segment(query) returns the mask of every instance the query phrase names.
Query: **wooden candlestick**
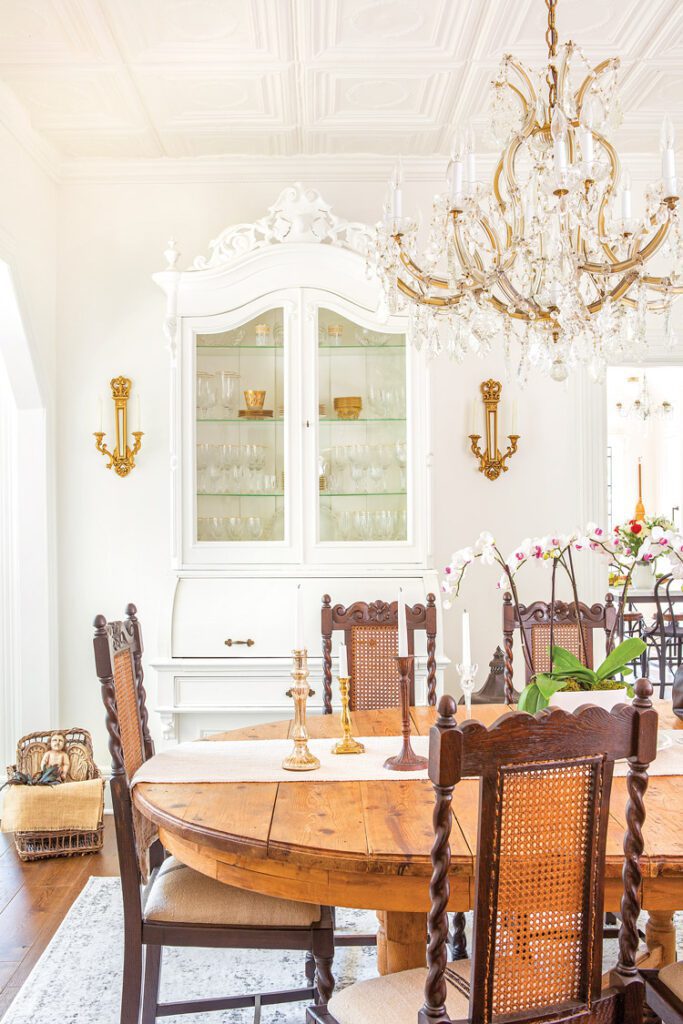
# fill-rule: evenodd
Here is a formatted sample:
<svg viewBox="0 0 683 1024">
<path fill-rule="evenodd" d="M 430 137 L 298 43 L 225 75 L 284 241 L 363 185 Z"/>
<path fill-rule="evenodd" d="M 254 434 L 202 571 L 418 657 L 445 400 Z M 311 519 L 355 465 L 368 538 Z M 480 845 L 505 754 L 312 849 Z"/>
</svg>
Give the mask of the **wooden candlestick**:
<svg viewBox="0 0 683 1024">
<path fill-rule="evenodd" d="M 401 753 L 386 760 L 383 768 L 398 771 L 416 771 L 426 769 L 428 765 L 428 759 L 418 755 L 413 751 L 410 740 L 411 732 L 410 707 L 410 678 L 415 656 L 410 655 L 396 657 L 400 678 L 403 745 Z"/>
<path fill-rule="evenodd" d="M 350 678 L 347 676 L 339 676 L 340 693 L 341 701 L 341 713 L 340 717 L 343 735 L 341 739 L 332 748 L 332 753 L 340 755 L 345 754 L 354 754 L 363 753 L 365 749 L 364 745 L 352 737 L 351 730 L 351 722 L 349 708 L 349 688 Z"/>
</svg>

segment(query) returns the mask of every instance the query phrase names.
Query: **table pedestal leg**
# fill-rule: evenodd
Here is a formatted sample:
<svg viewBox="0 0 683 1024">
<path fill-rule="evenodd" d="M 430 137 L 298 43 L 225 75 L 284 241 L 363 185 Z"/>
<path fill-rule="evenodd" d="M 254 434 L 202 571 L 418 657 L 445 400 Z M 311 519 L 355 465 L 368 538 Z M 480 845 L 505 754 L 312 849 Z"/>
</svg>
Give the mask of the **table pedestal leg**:
<svg viewBox="0 0 683 1024">
<path fill-rule="evenodd" d="M 379 926 L 377 937 L 377 958 L 379 975 L 384 975 L 416 967 L 424 967 L 426 963 L 426 914 L 394 911 L 377 911 Z"/>
<path fill-rule="evenodd" d="M 648 946 L 647 967 L 659 968 L 676 961 L 676 933 L 673 920 L 673 911 L 650 911 L 648 917 L 645 930 L 647 948 Z M 644 961 L 638 964 L 642 967 L 646 965 Z"/>
</svg>

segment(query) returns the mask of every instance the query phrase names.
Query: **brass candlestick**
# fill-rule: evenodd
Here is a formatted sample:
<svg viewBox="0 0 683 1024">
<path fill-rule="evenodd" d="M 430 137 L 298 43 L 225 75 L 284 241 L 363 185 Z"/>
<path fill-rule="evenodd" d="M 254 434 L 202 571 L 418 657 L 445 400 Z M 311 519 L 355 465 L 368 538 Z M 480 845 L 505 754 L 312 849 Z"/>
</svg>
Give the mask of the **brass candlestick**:
<svg viewBox="0 0 683 1024">
<path fill-rule="evenodd" d="M 294 747 L 290 755 L 283 760 L 282 769 L 296 771 L 307 771 L 316 769 L 320 767 L 320 762 L 308 749 L 308 734 L 306 724 L 306 700 L 315 693 L 308 685 L 307 650 L 293 650 L 293 668 L 291 674 L 294 681 L 292 686 L 285 695 L 293 697 L 295 714 L 292 735 L 294 742 Z"/>
<path fill-rule="evenodd" d="M 363 753 L 365 749 L 364 745 L 352 737 L 351 730 L 351 722 L 349 708 L 349 691 L 350 677 L 339 677 L 341 703 L 342 704 L 340 718 L 343 733 L 342 739 L 337 742 L 332 748 L 332 754 L 356 754 Z"/>
<path fill-rule="evenodd" d="M 411 732 L 410 709 L 410 678 L 415 656 L 396 656 L 400 679 L 402 724 L 403 745 L 400 754 L 386 759 L 383 768 L 399 771 L 414 771 L 426 769 L 428 765 L 428 759 L 418 755 L 413 751 L 410 740 Z"/>
</svg>

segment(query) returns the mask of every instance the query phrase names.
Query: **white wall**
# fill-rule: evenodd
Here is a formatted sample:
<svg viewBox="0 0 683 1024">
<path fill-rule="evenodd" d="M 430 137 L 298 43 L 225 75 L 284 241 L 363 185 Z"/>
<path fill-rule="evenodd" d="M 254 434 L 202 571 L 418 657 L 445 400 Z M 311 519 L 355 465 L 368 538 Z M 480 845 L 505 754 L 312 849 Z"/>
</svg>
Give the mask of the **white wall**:
<svg viewBox="0 0 683 1024">
<path fill-rule="evenodd" d="M 163 297 L 149 278 L 163 263 L 161 253 L 169 236 L 175 236 L 186 266 L 224 226 L 261 217 L 288 181 L 247 184 L 63 186 L 58 266 L 59 388 L 61 394 L 59 467 L 60 605 L 68 615 L 68 629 L 63 630 L 60 661 L 62 721 L 91 727 L 98 739 L 98 756 L 104 761 L 102 713 L 88 632 L 94 614 L 120 615 L 129 599 L 137 601 L 145 631 L 147 662 L 155 655 L 159 606 L 169 580 L 168 359 L 161 332 Z M 481 361 L 472 358 L 460 367 L 442 358 L 433 374 L 432 396 L 435 478 L 435 551 L 437 567 L 446 564 L 452 550 L 473 540 L 483 528 L 492 529 L 506 551 L 523 536 L 576 526 L 578 510 L 575 388 L 535 378 L 524 393 L 504 386 L 504 398 L 519 398 L 521 442 L 509 472 L 494 483 L 482 477 L 468 448 L 466 410 L 481 381 L 491 376 L 504 380 L 503 360 L 496 355 Z M 104 459 L 94 451 L 96 403 L 112 376 L 122 373 L 131 376 L 142 397 L 144 440 L 138 468 L 124 481 L 104 469 Z M 473 619 L 473 647 L 483 681 L 488 661 L 500 639 L 501 601 L 495 570 L 476 565 L 463 593 Z M 384 186 L 376 182 L 357 187 L 348 183 L 314 180 L 337 214 L 355 220 L 376 220 Z M 455 663 L 459 655 L 459 619 L 457 609 L 446 614 L 446 651 Z M 422 183 L 408 187 L 405 202 L 415 207 L 437 187 Z M 547 577 L 529 578 L 521 593 L 534 597 L 546 594 Z"/>
</svg>

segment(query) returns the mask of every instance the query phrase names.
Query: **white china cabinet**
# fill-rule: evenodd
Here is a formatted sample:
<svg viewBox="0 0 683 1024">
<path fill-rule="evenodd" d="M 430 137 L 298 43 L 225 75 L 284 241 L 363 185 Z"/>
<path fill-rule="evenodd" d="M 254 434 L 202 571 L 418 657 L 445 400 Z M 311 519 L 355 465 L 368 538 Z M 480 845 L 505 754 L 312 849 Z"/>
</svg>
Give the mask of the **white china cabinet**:
<svg viewBox="0 0 683 1024">
<path fill-rule="evenodd" d="M 305 633 L 315 697 L 311 709 L 321 705 L 320 603 L 325 592 L 341 603 L 394 599 L 400 584 L 414 603 L 439 590 L 430 554 L 430 450 L 425 363 L 406 343 L 404 318 L 380 319 L 377 313 L 379 288 L 365 268 L 371 228 L 338 219 L 314 189 L 296 185 L 285 190 L 263 220 L 226 229 L 212 244 L 209 258 L 199 257 L 188 271 L 175 268 L 180 255 L 172 243 L 166 252 L 167 269 L 154 276 L 167 298 L 165 329 L 171 356 L 173 586 L 161 624 L 158 706 L 168 742 L 291 713 L 287 697 L 297 584 L 304 590 Z M 424 651 L 419 652 L 417 680 L 424 684 Z"/>
</svg>

